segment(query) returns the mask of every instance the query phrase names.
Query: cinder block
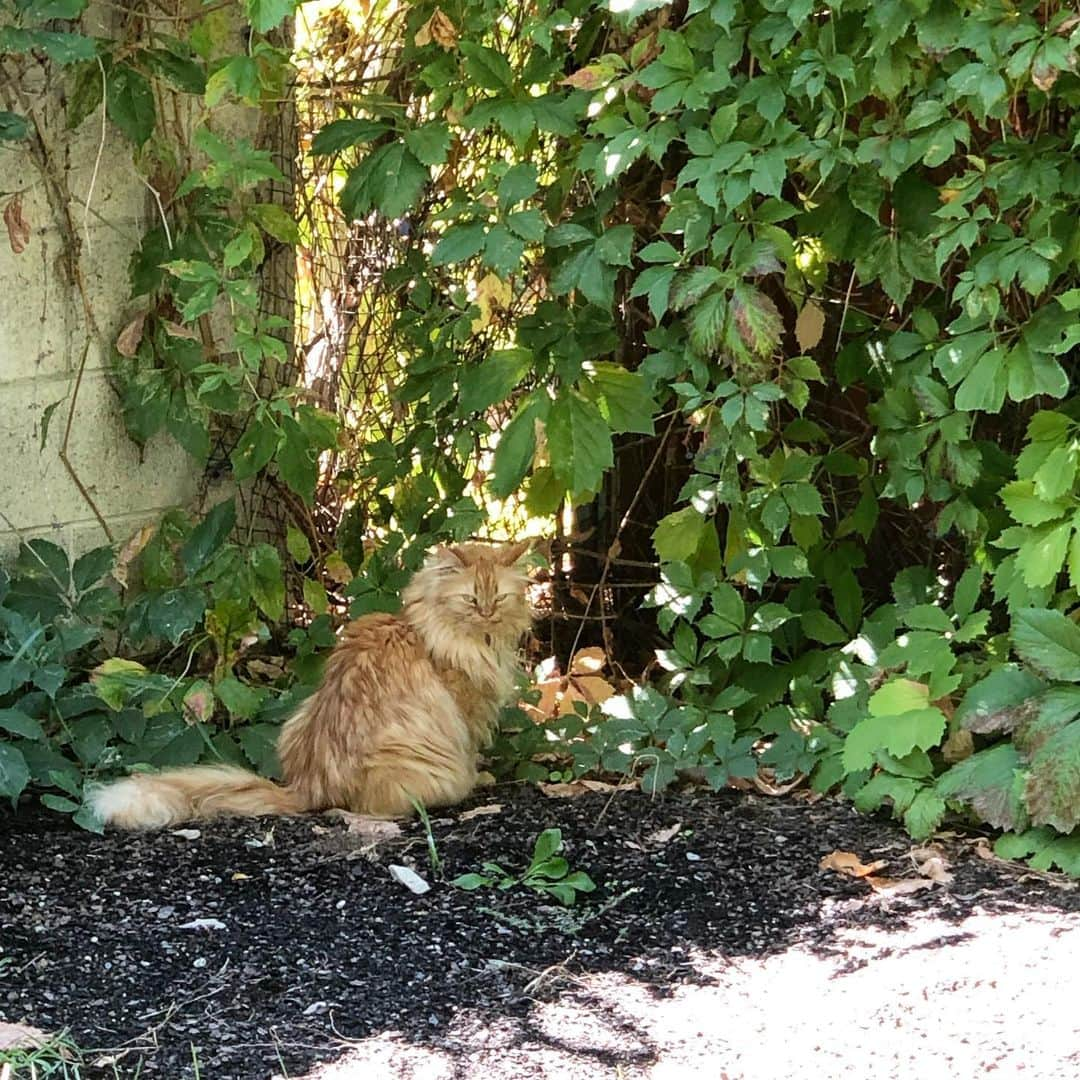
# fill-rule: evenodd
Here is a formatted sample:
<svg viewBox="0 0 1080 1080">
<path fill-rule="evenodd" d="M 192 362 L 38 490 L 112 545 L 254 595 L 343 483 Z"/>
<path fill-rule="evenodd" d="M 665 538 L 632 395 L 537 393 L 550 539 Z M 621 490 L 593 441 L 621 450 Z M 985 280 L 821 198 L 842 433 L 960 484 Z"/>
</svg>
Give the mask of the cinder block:
<svg viewBox="0 0 1080 1080">
<path fill-rule="evenodd" d="M 120 420 L 115 396 L 102 373 L 84 376 L 73 423 L 69 459 L 102 514 L 109 519 L 191 501 L 197 492 L 197 468 L 194 460 L 165 433 L 152 440 L 141 454 L 125 433 Z M 58 458 L 67 416 L 67 401 L 54 411 L 44 451 L 39 449 L 42 416 L 46 406 L 70 393 L 70 379 L 49 379 L 14 384 L 4 390 L 4 413 L 7 422 L 0 432 L 0 461 L 5 462 L 5 478 L 0 484 L 4 512 L 22 529 L 44 528 L 92 520 L 94 514 Z"/>
</svg>

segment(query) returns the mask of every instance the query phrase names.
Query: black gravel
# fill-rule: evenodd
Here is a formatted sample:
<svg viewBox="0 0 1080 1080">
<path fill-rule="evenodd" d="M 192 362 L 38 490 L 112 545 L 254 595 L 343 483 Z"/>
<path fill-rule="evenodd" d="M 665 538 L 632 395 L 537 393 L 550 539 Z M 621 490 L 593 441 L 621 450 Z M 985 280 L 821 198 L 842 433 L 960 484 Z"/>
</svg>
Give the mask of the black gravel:
<svg viewBox="0 0 1080 1080">
<path fill-rule="evenodd" d="M 501 802 L 502 812 L 461 820 L 461 812 L 432 822 L 443 872 L 432 872 L 422 827 L 415 823 L 374 852 L 338 818 L 205 822 L 194 840 L 172 833 L 92 836 L 35 807 L 0 816 L 0 1018 L 53 1031 L 66 1028 L 97 1064 L 83 1075 L 208 1080 L 265 1080 L 274 1075 L 294 1077 L 339 1053 L 341 1041 L 396 1030 L 414 1042 L 437 1046 L 461 1009 L 494 1021 L 526 1015 L 533 995 L 558 991 L 535 983 L 536 974 L 565 961 L 567 973 L 623 972 L 663 993 L 695 977 L 693 952 L 705 949 L 730 958 L 758 957 L 799 944 L 835 951 L 837 932 L 855 925 L 900 926 L 921 910 L 959 920 L 974 910 L 1080 910 L 1079 892 L 975 858 L 970 844 L 951 844 L 952 885 L 881 902 L 863 884 L 817 869 L 821 856 L 837 848 L 887 862 L 890 877 L 913 876 L 909 840 L 891 823 L 858 816 L 844 804 L 695 793 L 650 800 L 639 794 L 590 793 L 573 799 L 551 799 L 528 787 L 490 791 L 469 806 Z M 524 889 L 466 893 L 445 883 L 489 859 L 520 869 L 541 829 L 561 826 L 571 867 L 589 872 L 599 888 L 569 912 Z M 389 863 L 408 864 L 432 882 L 431 892 L 416 897 L 389 876 Z M 653 835 L 679 822 L 683 828 L 669 841 Z M 201 929 L 183 928 L 196 919 L 219 921 Z M 597 1074 L 621 1063 L 616 1049 Z"/>
</svg>

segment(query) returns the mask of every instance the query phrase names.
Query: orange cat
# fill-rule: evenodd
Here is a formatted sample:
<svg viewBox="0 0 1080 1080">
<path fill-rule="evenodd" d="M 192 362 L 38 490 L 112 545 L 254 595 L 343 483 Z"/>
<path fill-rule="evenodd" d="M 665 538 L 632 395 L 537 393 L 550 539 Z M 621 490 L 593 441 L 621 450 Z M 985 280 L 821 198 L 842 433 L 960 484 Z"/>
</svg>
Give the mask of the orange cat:
<svg viewBox="0 0 1080 1080">
<path fill-rule="evenodd" d="M 200 766 L 132 776 L 94 791 L 90 800 L 102 820 L 124 828 L 154 828 L 189 819 L 226 815 L 294 814 L 337 808 L 371 816 L 392 817 L 410 814 L 413 800 L 427 806 L 452 804 L 467 797 L 477 781 L 476 754 L 491 732 L 499 709 L 512 696 L 518 641 L 531 623 L 523 571 L 516 565 L 528 544 L 498 549 L 471 543 L 435 549 L 404 591 L 400 614 L 370 614 L 350 623 L 329 659 L 321 686 L 282 729 L 277 746 L 285 783 L 281 785 L 232 766 Z"/>
</svg>

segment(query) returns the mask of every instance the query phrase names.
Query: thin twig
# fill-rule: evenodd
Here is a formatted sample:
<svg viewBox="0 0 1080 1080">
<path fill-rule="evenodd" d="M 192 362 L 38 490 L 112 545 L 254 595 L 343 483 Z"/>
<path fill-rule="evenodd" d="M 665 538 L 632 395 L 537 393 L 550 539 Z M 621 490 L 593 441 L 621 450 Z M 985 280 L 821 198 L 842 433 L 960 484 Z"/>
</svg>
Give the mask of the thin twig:
<svg viewBox="0 0 1080 1080">
<path fill-rule="evenodd" d="M 92 245 L 89 227 L 90 210 L 102 159 L 107 136 L 107 103 L 108 87 L 106 71 L 100 56 L 94 56 L 100 71 L 102 83 L 102 103 L 101 107 L 102 117 L 100 139 L 84 206 L 83 223 L 83 230 L 87 252 L 92 254 Z"/>
</svg>

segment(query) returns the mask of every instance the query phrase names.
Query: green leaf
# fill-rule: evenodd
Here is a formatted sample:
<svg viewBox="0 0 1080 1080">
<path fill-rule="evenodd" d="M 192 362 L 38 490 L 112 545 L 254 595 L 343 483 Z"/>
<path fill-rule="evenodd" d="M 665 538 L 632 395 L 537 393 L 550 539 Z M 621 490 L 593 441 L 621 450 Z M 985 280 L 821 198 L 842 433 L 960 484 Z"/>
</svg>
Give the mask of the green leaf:
<svg viewBox="0 0 1080 1080">
<path fill-rule="evenodd" d="M 296 7 L 296 0 L 243 0 L 248 20 L 254 29 L 260 33 L 266 33 L 276 27 L 292 14 Z"/>
<path fill-rule="evenodd" d="M 247 758 L 260 774 L 272 778 L 278 778 L 280 774 L 280 765 L 277 757 L 276 742 L 280 729 L 277 725 L 268 723 L 256 723 L 247 725 L 240 730 L 238 737 L 240 743 Z"/>
<path fill-rule="evenodd" d="M 700 548 L 709 529 L 715 532 L 715 526 L 711 519 L 706 519 L 692 506 L 687 506 L 668 515 L 659 522 L 653 534 L 653 545 L 662 562 L 689 562 Z"/>
<path fill-rule="evenodd" d="M 0 54 L 42 51 L 56 64 L 65 65 L 94 59 L 97 51 L 96 43 L 90 38 L 82 34 L 61 31 L 29 30 L 8 26 L 0 27 Z"/>
<path fill-rule="evenodd" d="M 387 217 L 393 219 L 403 217 L 418 200 L 430 178 L 430 172 L 400 140 L 378 148 L 369 154 L 358 166 L 351 170 L 339 197 L 342 209 L 349 220 L 361 220 L 373 209 L 377 209 Z"/>
<path fill-rule="evenodd" d="M 604 472 L 614 464 L 611 430 L 596 405 L 574 391 L 564 393 L 553 403 L 547 425 L 548 446 L 553 470 L 573 498 L 599 489 Z"/>
<path fill-rule="evenodd" d="M 551 405 L 545 391 L 542 395 L 534 394 L 525 399 L 515 416 L 501 434 L 495 452 L 491 490 L 496 497 L 503 498 L 515 491 L 531 467 L 536 449 L 536 421 L 546 419 Z"/>
<path fill-rule="evenodd" d="M 287 528 L 286 541 L 287 550 L 297 564 L 306 564 L 312 558 L 312 551 L 306 535 L 294 526 L 290 524 Z"/>
<path fill-rule="evenodd" d="M 436 244 L 431 256 L 431 265 L 438 266 L 463 262 L 478 255 L 484 247 L 487 237 L 487 226 L 482 222 L 453 225 Z"/>
<path fill-rule="evenodd" d="M 285 591 L 283 569 L 277 549 L 269 544 L 261 543 L 252 548 L 248 558 L 253 575 L 252 596 L 260 609 L 271 621 L 279 621 L 284 614 Z"/>
<path fill-rule="evenodd" d="M 318 615 L 325 615 L 329 609 L 329 603 L 325 587 L 320 582 L 310 579 L 305 579 L 303 583 L 303 592 L 305 603 Z"/>
<path fill-rule="evenodd" d="M 1011 635 L 1014 649 L 1021 659 L 1048 678 L 1080 683 L 1080 630 L 1074 622 L 1058 611 L 1038 608 L 1027 608 L 1015 612 L 1012 622 Z"/>
<path fill-rule="evenodd" d="M 272 203 L 258 203 L 248 207 L 246 213 L 248 218 L 255 222 L 264 232 L 285 244 L 296 245 L 302 243 L 299 228 L 292 214 L 283 206 Z"/>
<path fill-rule="evenodd" d="M 1017 779 L 1022 766 L 1017 750 L 1011 742 L 1001 742 L 995 746 L 974 754 L 955 765 L 939 777 L 936 784 L 936 791 L 942 797 L 968 804 L 988 824 L 996 828 L 1011 830 L 1027 828 L 1028 816 L 1017 792 Z"/>
<path fill-rule="evenodd" d="M 495 404 L 506 400 L 512 391 L 530 370 L 534 361 L 533 354 L 529 350 L 518 348 L 493 351 L 477 368 L 461 368 L 459 402 L 461 415 L 470 415 L 483 412 Z"/>
<path fill-rule="evenodd" d="M 149 138 L 153 132 L 156 120 L 156 108 L 152 89 L 145 77 L 131 67 L 121 64 L 114 68 L 108 82 L 107 115 L 136 147 L 141 147 Z"/>
<path fill-rule="evenodd" d="M 494 91 L 509 91 L 513 83 L 513 73 L 509 63 L 502 53 L 472 41 L 462 40 L 459 44 L 460 53 L 466 58 L 466 71 L 474 82 L 483 89 Z"/>
<path fill-rule="evenodd" d="M 538 189 L 538 172 L 536 166 L 527 162 L 522 162 L 511 167 L 499 181 L 497 192 L 500 208 L 506 210 L 532 197 Z"/>
<path fill-rule="evenodd" d="M 181 562 L 189 575 L 195 574 L 207 564 L 225 542 L 235 526 L 236 520 L 235 500 L 230 498 L 217 504 L 193 530 L 180 551 Z"/>
<path fill-rule="evenodd" d="M 871 716 L 883 716 L 898 715 L 914 710 L 920 710 L 929 706 L 929 687 L 925 684 L 909 679 L 897 678 L 887 683 L 874 693 L 870 699 L 868 706 Z"/>
<path fill-rule="evenodd" d="M 333 122 L 320 130 L 313 138 L 310 153 L 316 156 L 328 155 L 350 147 L 369 143 L 386 134 L 390 129 L 386 123 L 364 119 L 341 119 Z"/>
<path fill-rule="evenodd" d="M 946 802 L 931 789 L 922 789 L 916 796 L 904 814 L 905 826 L 913 839 L 923 840 L 929 837 L 939 826 L 946 812 Z"/>
<path fill-rule="evenodd" d="M 876 752 L 884 750 L 897 757 L 904 757 L 916 748 L 928 750 L 938 745 L 945 731 L 946 719 L 939 709 L 931 707 L 905 712 L 901 714 L 873 715 L 857 723 L 845 739 L 842 759 L 845 770 L 849 773 L 873 767 Z"/>
<path fill-rule="evenodd" d="M 1017 565 L 1021 572 L 1025 583 L 1030 589 L 1051 585 L 1061 571 L 1067 555 L 1069 542 L 1073 529 L 1073 524 L 1071 520 L 1052 528 L 1042 527 L 1023 543 L 1017 553 Z"/>
<path fill-rule="evenodd" d="M 1038 526 L 1061 517 L 1068 511 L 1069 507 L 1065 502 L 1048 501 L 1036 494 L 1035 482 L 1027 480 L 1018 480 L 1005 485 L 999 493 L 1002 501 L 1013 518 L 1022 525 Z"/>
<path fill-rule="evenodd" d="M 30 773 L 24 757 L 19 750 L 7 743 L 0 743 L 0 796 L 9 798 L 13 806 L 17 798 L 26 787 L 30 779 Z"/>
<path fill-rule="evenodd" d="M 318 449 L 297 421 L 287 416 L 282 418 L 283 439 L 279 447 L 276 463 L 282 479 L 310 507 L 314 501 L 314 490 L 318 477 Z"/>
<path fill-rule="evenodd" d="M 530 867 L 530 871 L 548 860 L 562 848 L 562 834 L 560 828 L 549 828 L 540 833 L 535 843 Z"/>
<path fill-rule="evenodd" d="M 1080 722 L 1073 721 L 1049 737 L 1031 760 L 1024 790 L 1024 800 L 1034 825 L 1049 825 L 1063 833 L 1071 833 L 1080 823 Z"/>
<path fill-rule="evenodd" d="M 225 706 L 231 716 L 243 719 L 251 719 L 256 715 L 266 695 L 266 691 L 259 691 L 241 682 L 233 676 L 229 676 L 218 683 L 215 688 L 216 696 Z"/>
<path fill-rule="evenodd" d="M 602 415 L 614 432 L 631 432 L 652 435 L 654 431 L 653 415 L 657 406 L 640 373 L 630 371 L 617 364 L 606 362 L 595 362 L 588 371 L 589 379 L 579 382 L 579 387 L 584 393 L 598 404 Z"/>
<path fill-rule="evenodd" d="M 955 720 L 965 729 L 978 734 L 987 734 L 1002 731 L 1012 731 L 1030 715 L 1030 704 L 1045 688 L 1043 681 L 1032 673 L 1014 664 L 1005 664 L 996 668 L 968 689 L 956 709 Z"/>
<path fill-rule="evenodd" d="M 46 735 L 39 721 L 14 708 L 0 708 L 0 728 L 14 735 L 32 740 L 43 741 Z"/>
<path fill-rule="evenodd" d="M 423 165 L 430 167 L 442 164 L 446 161 L 451 141 L 450 130 L 444 121 L 432 121 L 413 129 L 405 134 L 406 145 Z"/>
<path fill-rule="evenodd" d="M 76 590 L 81 593 L 102 581 L 112 570 L 115 560 L 115 555 L 111 546 L 103 546 L 85 553 L 77 559 L 72 569 L 72 581 Z"/>
<path fill-rule="evenodd" d="M 30 129 L 28 120 L 21 115 L 5 110 L 0 110 L 0 141 L 15 141 L 23 139 L 28 135 Z"/>
<path fill-rule="evenodd" d="M 997 413 L 1001 410 L 1007 390 L 1008 374 L 1003 350 L 993 349 L 981 355 L 961 383 L 955 395 L 954 403 L 957 410 L 964 411 Z"/>
</svg>

